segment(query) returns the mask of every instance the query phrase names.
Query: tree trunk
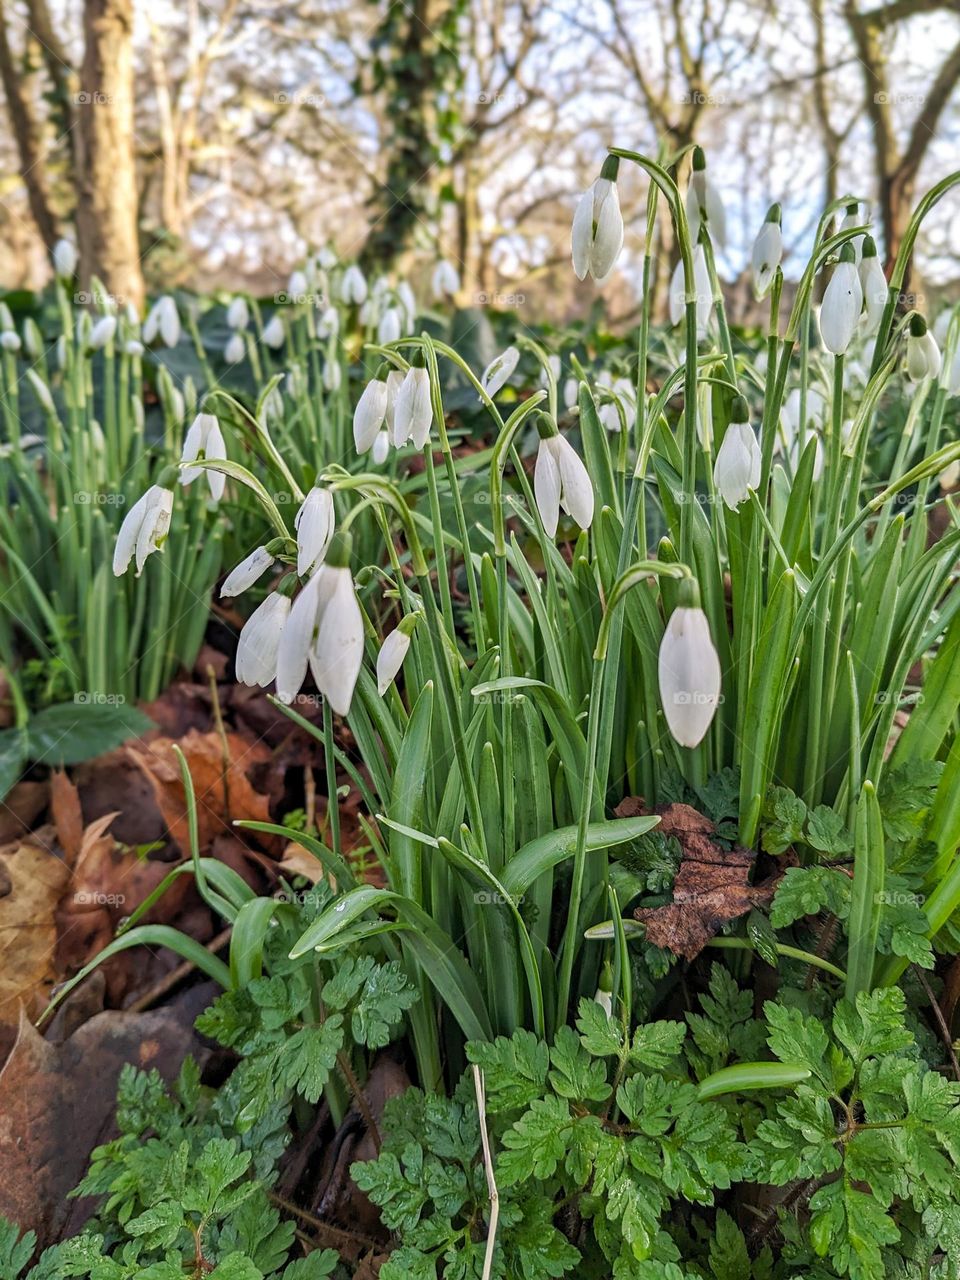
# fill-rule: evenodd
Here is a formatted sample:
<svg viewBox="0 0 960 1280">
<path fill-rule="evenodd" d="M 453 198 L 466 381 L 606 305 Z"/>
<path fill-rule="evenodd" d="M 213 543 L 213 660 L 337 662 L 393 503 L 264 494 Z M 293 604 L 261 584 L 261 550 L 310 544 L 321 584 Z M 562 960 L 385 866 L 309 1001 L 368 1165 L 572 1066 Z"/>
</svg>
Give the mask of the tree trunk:
<svg viewBox="0 0 960 1280">
<path fill-rule="evenodd" d="M 77 162 L 77 223 L 81 278 L 86 287 L 95 275 L 114 298 L 141 307 L 144 293 L 137 230 L 137 193 L 135 169 L 132 28 L 132 0 L 86 0 L 84 11 L 85 46 L 78 99 L 79 131 Z"/>
<path fill-rule="evenodd" d="M 8 40 L 5 13 L 0 2 L 0 80 L 3 86 L 11 128 L 16 143 L 20 170 L 26 189 L 30 210 L 40 235 L 49 251 L 58 239 L 58 230 L 50 199 L 44 153 L 41 144 L 39 127 L 34 115 L 31 102 L 22 85 Z"/>
</svg>

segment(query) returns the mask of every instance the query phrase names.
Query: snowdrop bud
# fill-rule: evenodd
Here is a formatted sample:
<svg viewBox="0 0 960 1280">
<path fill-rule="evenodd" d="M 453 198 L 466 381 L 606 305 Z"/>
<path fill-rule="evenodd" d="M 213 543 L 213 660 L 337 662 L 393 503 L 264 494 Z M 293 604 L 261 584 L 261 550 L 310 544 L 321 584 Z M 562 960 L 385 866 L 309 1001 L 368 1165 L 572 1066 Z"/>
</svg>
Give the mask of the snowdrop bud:
<svg viewBox="0 0 960 1280">
<path fill-rule="evenodd" d="M 14 353 L 18 352 L 21 348 L 21 338 L 12 330 L 8 330 L 0 333 L 0 346 L 3 350 Z"/>
<path fill-rule="evenodd" d="M 302 301 L 308 292 L 308 283 L 307 278 L 303 271 L 299 270 L 295 270 L 289 277 L 287 290 L 290 302 L 297 303 Z"/>
<path fill-rule="evenodd" d="M 696 306 L 696 320 L 697 338 L 700 342 L 706 337 L 713 304 L 712 289 L 703 246 L 697 243 L 693 256 L 694 278 L 693 284 Z M 670 320 L 673 325 L 679 325 L 685 319 L 686 295 L 686 284 L 682 259 L 675 267 L 670 286 L 669 295 Z"/>
<path fill-rule="evenodd" d="M 294 520 L 297 537 L 298 556 L 297 561 L 297 572 L 302 578 L 313 572 L 323 559 L 335 531 L 335 513 L 333 496 L 330 491 L 319 486 L 314 486 L 307 495 Z"/>
<path fill-rule="evenodd" d="M 432 292 L 435 299 L 439 300 L 452 299 L 461 287 L 460 277 L 454 265 L 446 259 L 440 259 L 434 268 L 431 283 Z"/>
<path fill-rule="evenodd" d="M 324 340 L 338 335 L 339 331 L 339 314 L 335 307 L 329 307 L 324 310 L 319 319 L 317 329 L 318 337 Z"/>
<path fill-rule="evenodd" d="M 131 559 L 135 558 L 138 578 L 148 556 L 162 547 L 166 539 L 171 519 L 174 495 L 172 489 L 157 484 L 150 487 L 130 509 L 125 516 L 118 534 L 113 561 L 113 572 L 116 577 L 122 575 L 129 566 Z"/>
<path fill-rule="evenodd" d="M 413 632 L 419 619 L 415 613 L 404 617 L 396 628 L 385 639 L 381 647 L 376 663 L 378 693 L 382 697 L 399 672 L 410 646 Z"/>
<path fill-rule="evenodd" d="M 671 614 L 660 646 L 658 660 L 658 678 L 661 700 L 670 733 L 682 747 L 695 748 L 706 735 L 719 702 L 721 686 L 721 674 L 719 658 L 711 637 L 708 619 L 700 606 L 696 584 L 681 584 L 680 603 Z"/>
<path fill-rule="evenodd" d="M 14 326 L 12 314 L 6 303 L 0 302 L 0 330 L 7 331 L 12 330 Z"/>
<path fill-rule="evenodd" d="M 386 461 L 389 454 L 390 440 L 389 432 L 385 429 L 379 432 L 374 440 L 371 451 L 371 455 L 372 461 L 378 465 L 382 465 Z"/>
<path fill-rule="evenodd" d="M 933 335 L 928 329 L 924 318 L 916 313 L 911 316 L 906 346 L 906 372 L 910 381 L 919 382 L 925 379 L 938 377 L 941 366 L 941 354 Z"/>
<path fill-rule="evenodd" d="M 616 182 L 619 166 L 619 157 L 608 156 L 601 169 L 601 174 L 582 195 L 576 208 L 571 235 L 572 260 L 576 277 L 581 280 L 589 273 L 598 284 L 604 283 L 611 273 L 623 244 L 624 228 Z"/>
<path fill-rule="evenodd" d="M 69 357 L 67 339 L 65 334 L 61 334 L 57 339 L 55 345 L 55 359 L 58 368 L 62 370 L 66 369 Z"/>
<path fill-rule="evenodd" d="M 273 349 L 278 349 L 284 344 L 285 336 L 283 322 L 279 314 L 274 314 L 263 329 L 262 340 L 265 345 Z"/>
<path fill-rule="evenodd" d="M 180 461 L 188 464 L 199 459 L 224 460 L 227 456 L 224 438 L 217 418 L 213 414 L 199 413 L 195 418 L 186 435 Z M 185 487 L 202 475 L 206 476 L 213 500 L 219 501 L 223 495 L 226 478 L 223 473 L 198 467 L 182 467 L 180 474 L 180 481 Z"/>
<path fill-rule="evenodd" d="M 701 222 L 705 219 L 712 242 L 722 248 L 726 242 L 726 224 L 724 207 L 719 195 L 706 173 L 706 157 L 701 147 L 695 147 L 693 152 L 691 177 L 686 192 L 685 205 L 691 240 L 694 244 L 698 244 Z"/>
<path fill-rule="evenodd" d="M 863 298 L 862 288 L 855 261 L 854 250 L 846 244 L 841 248 L 840 259 L 826 288 L 821 306 L 819 320 L 822 341 L 826 349 L 834 355 L 844 355 L 858 327 Z"/>
<path fill-rule="evenodd" d="M 404 332 L 409 334 L 415 328 L 417 316 L 417 305 L 415 296 L 411 287 L 406 280 L 401 280 L 397 287 L 396 296 L 399 304 Z"/>
<path fill-rule="evenodd" d="M 763 298 L 769 290 L 782 257 L 781 208 L 779 204 L 772 204 L 754 243 L 751 262 L 755 292 L 758 298 Z"/>
<path fill-rule="evenodd" d="M 594 511 L 594 495 L 591 480 L 584 464 L 568 441 L 561 435 L 549 414 L 541 413 L 538 418 L 538 429 L 540 440 L 534 474 L 534 492 L 539 513 L 547 535 L 552 538 L 556 535 L 561 507 L 583 529 L 589 529 Z"/>
<path fill-rule="evenodd" d="M 291 600 L 286 594 L 274 591 L 270 593 L 249 618 L 241 631 L 235 661 L 236 678 L 241 683 L 251 686 L 265 687 L 276 679 L 278 655 L 282 636 L 291 612 Z"/>
<path fill-rule="evenodd" d="M 368 293 L 366 280 L 360 268 L 354 264 L 348 267 L 343 276 L 340 289 L 341 300 L 346 303 L 360 306 L 366 301 Z"/>
<path fill-rule="evenodd" d="M 141 357 L 144 353 L 145 348 L 141 342 L 135 338 L 131 338 L 126 341 L 124 345 L 124 352 L 128 357 L 135 358 Z"/>
<path fill-rule="evenodd" d="M 53 264 L 56 275 L 62 279 L 69 279 L 75 274 L 78 258 L 76 248 L 70 240 L 63 238 L 58 240 L 53 250 Z"/>
<path fill-rule="evenodd" d="M 43 411 L 50 415 L 56 415 L 55 403 L 49 386 L 33 368 L 26 370 L 26 376 Z"/>
<path fill-rule="evenodd" d="M 32 317 L 26 317 L 23 326 L 23 346 L 28 356 L 33 360 L 38 359 L 42 353 L 44 344 L 39 328 Z"/>
<path fill-rule="evenodd" d="M 337 358 L 327 358 L 324 363 L 322 376 L 325 389 L 331 394 L 338 392 L 342 384 L 342 368 Z"/>
<path fill-rule="evenodd" d="M 242 333 L 238 332 L 232 333 L 225 346 L 223 356 L 226 363 L 232 365 L 239 363 L 243 360 L 246 354 L 246 346 Z"/>
<path fill-rule="evenodd" d="M 238 330 L 246 328 L 249 321 L 249 308 L 246 298 L 242 296 L 236 296 L 231 301 L 226 310 L 226 323 L 231 329 Z"/>
<path fill-rule="evenodd" d="M 253 585 L 275 564 L 275 557 L 263 546 L 257 548 L 234 568 L 226 577 L 220 591 L 220 597 L 236 597 Z"/>
<path fill-rule="evenodd" d="M 755 434 L 748 420 L 747 401 L 739 395 L 734 402 L 729 423 L 715 461 L 714 482 L 726 505 L 732 510 L 737 510 L 740 503 L 747 499 L 749 492 L 756 490 L 760 482 L 761 468 L 761 450 Z"/>
<path fill-rule="evenodd" d="M 163 295 L 152 307 L 144 323 L 142 336 L 145 343 L 150 345 L 159 336 L 166 347 L 173 348 L 178 344 L 181 333 L 180 319 L 174 299 L 169 295 Z"/>
<path fill-rule="evenodd" d="M 599 983 L 594 999 L 604 1010 L 608 1017 L 613 1017 L 613 971 L 610 962 L 606 961 L 600 976 Z"/>
<path fill-rule="evenodd" d="M 432 411 L 429 376 L 426 369 L 410 367 L 396 393 L 396 399 L 393 411 L 393 445 L 399 448 L 409 440 L 419 449 L 426 445 L 432 423 Z"/>
<path fill-rule="evenodd" d="M 316 261 L 320 268 L 326 271 L 332 270 L 338 263 L 338 258 L 336 253 L 330 245 L 325 245 L 316 253 Z"/>
<path fill-rule="evenodd" d="M 488 365 L 481 378 L 481 385 L 485 393 L 492 399 L 502 388 L 514 372 L 518 364 L 520 356 L 519 350 L 513 346 L 509 346 Z"/>
<path fill-rule="evenodd" d="M 402 329 L 401 318 L 399 312 L 396 308 L 391 307 L 385 311 L 379 321 L 377 333 L 378 342 L 382 347 L 396 341 L 401 337 Z"/>
<path fill-rule="evenodd" d="M 359 453 L 365 453 L 371 448 L 379 433 L 385 419 L 387 408 L 387 385 L 385 381 L 375 379 L 368 383 L 360 397 L 354 412 L 353 425 L 355 447 Z"/>
<path fill-rule="evenodd" d="M 565 407 L 569 410 L 577 406 L 579 394 L 579 380 L 575 377 L 570 377 L 564 382 L 563 391 L 563 399 Z"/>
<path fill-rule="evenodd" d="M 874 238 L 867 235 L 863 237 L 859 273 L 865 310 L 862 319 L 863 332 L 867 336 L 873 336 L 878 329 L 888 297 L 888 285 L 877 254 L 877 250 Z"/>
<path fill-rule="evenodd" d="M 99 350 L 105 347 L 112 341 L 117 329 L 117 317 L 108 315 L 99 319 L 92 328 L 89 340 L 90 347 L 94 350 Z"/>
</svg>

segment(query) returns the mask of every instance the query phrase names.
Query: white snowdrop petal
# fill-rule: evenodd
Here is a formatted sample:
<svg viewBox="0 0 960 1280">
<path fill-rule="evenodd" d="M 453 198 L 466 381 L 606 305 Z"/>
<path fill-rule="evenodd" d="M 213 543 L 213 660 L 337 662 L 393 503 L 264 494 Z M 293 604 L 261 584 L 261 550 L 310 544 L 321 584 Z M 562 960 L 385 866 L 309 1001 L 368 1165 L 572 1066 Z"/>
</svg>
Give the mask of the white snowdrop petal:
<svg viewBox="0 0 960 1280">
<path fill-rule="evenodd" d="M 239 639 L 235 664 L 236 675 L 239 682 L 252 686 L 265 687 L 277 677 L 277 656 L 283 632 L 291 610 L 290 598 L 273 591 L 262 603 L 246 622 Z"/>
<path fill-rule="evenodd" d="M 220 597 L 236 597 L 258 581 L 274 564 L 276 559 L 262 546 L 257 548 L 234 568 L 227 576 L 223 583 L 220 593 Z"/>
<path fill-rule="evenodd" d="M 410 646 L 411 637 L 396 627 L 385 639 L 378 654 L 376 668 L 378 693 L 382 697 L 399 672 Z"/>
<path fill-rule="evenodd" d="M 538 509 L 547 535 L 551 538 L 555 536 L 559 520 L 561 486 L 560 469 L 554 453 L 549 447 L 550 440 L 541 440 L 538 451 L 534 475 L 534 491 Z"/>
<path fill-rule="evenodd" d="M 701 608 L 677 607 L 668 621 L 658 655 L 658 678 L 662 705 L 670 733 L 680 745 L 689 748 L 696 747 L 706 734 L 718 705 L 721 686 L 721 675 L 719 659 L 711 637 L 707 618 Z"/>
</svg>

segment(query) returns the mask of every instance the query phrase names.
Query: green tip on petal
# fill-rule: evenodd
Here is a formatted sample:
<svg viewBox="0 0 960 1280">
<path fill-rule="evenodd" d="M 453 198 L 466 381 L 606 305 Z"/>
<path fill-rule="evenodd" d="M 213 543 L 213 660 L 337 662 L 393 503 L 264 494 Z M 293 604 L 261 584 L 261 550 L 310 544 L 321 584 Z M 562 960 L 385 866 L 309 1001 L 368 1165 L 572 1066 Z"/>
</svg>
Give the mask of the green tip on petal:
<svg viewBox="0 0 960 1280">
<path fill-rule="evenodd" d="M 537 415 L 536 422 L 537 430 L 541 439 L 549 439 L 559 434 L 559 430 L 555 421 L 549 413 L 540 411 Z"/>
<path fill-rule="evenodd" d="M 909 329 L 910 336 L 916 338 L 923 337 L 926 333 L 928 327 L 924 318 L 920 313 L 915 312 L 910 316 Z"/>
<path fill-rule="evenodd" d="M 698 583 L 694 577 L 684 577 L 679 580 L 677 591 L 677 607 L 690 608 L 700 608 L 700 595 Z"/>
<path fill-rule="evenodd" d="M 703 149 L 699 146 L 695 146 L 693 150 L 692 161 L 693 170 L 698 172 L 706 170 L 706 158 Z"/>
<path fill-rule="evenodd" d="M 843 263 L 856 263 L 856 255 L 853 246 L 848 242 L 843 245 L 840 251 L 839 261 Z"/>
<path fill-rule="evenodd" d="M 349 567 L 352 548 L 352 536 L 348 533 L 338 530 L 333 535 L 327 548 L 324 558 L 325 563 L 334 568 L 340 568 Z"/>
<path fill-rule="evenodd" d="M 864 236 L 862 243 L 862 259 L 877 257 L 877 248 L 875 240 L 870 234 Z"/>
<path fill-rule="evenodd" d="M 618 177 L 620 162 L 620 157 L 613 155 L 608 155 L 605 159 L 601 168 L 600 177 L 605 180 L 616 182 Z"/>
<path fill-rule="evenodd" d="M 749 407 L 746 398 L 740 394 L 734 397 L 731 408 L 730 421 L 733 423 L 744 423 L 749 421 Z"/>
<path fill-rule="evenodd" d="M 781 224 L 782 214 L 781 204 L 777 203 L 773 203 L 769 208 L 765 218 L 766 222 L 775 224 L 779 226 Z"/>
</svg>

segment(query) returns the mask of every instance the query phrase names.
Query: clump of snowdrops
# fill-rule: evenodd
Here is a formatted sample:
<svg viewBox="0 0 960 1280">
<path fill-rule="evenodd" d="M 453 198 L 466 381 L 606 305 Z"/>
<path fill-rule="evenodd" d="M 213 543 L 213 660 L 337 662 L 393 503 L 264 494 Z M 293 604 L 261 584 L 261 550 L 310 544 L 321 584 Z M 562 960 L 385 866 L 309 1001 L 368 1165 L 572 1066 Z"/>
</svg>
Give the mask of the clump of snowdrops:
<svg viewBox="0 0 960 1280">
<path fill-rule="evenodd" d="M 578 997 L 596 992 L 604 960 L 613 960 L 612 997 L 630 1018 L 631 966 L 610 853 L 647 832 L 656 819 L 609 816 L 624 794 L 642 794 L 650 807 L 729 769 L 739 780 L 739 842 L 753 849 L 773 786 L 856 831 L 853 917 L 844 979 L 848 996 L 900 977 L 907 959 L 875 954 L 883 907 L 884 843 L 876 792 L 897 762 L 926 763 L 943 772 L 927 824 L 924 929 L 936 938 L 960 902 L 959 828 L 952 781 L 960 764 L 954 721 L 960 692 L 956 528 L 928 547 L 928 511 L 942 499 L 937 479 L 960 460 L 960 443 L 942 443 L 945 403 L 957 390 L 957 321 L 949 321 L 942 356 L 924 316 L 895 309 L 920 223 L 960 176 L 943 180 L 920 203 L 887 283 L 860 202 L 847 198 L 824 212 L 789 315 L 781 315 L 780 207 L 771 207 L 752 256 L 756 288 L 770 303 L 764 351 L 737 350 L 726 319 L 713 250 L 723 233 L 722 208 L 698 150 L 685 198 L 661 164 L 617 148 L 579 205 L 572 233 L 575 272 L 605 279 L 622 248 L 616 180 L 622 163 L 636 164 L 650 179 L 643 279 L 649 279 L 659 201 L 667 203 L 681 253 L 672 293 L 684 357 L 653 389 L 649 384 L 650 312 L 643 310 L 632 391 L 574 373 L 561 388 L 575 415 L 562 413 L 557 360 L 525 336 L 478 375 L 447 343 L 390 327 L 365 349 L 376 368 L 352 415 L 360 471 L 313 442 L 321 460 L 311 484 L 300 487 L 259 413 L 252 441 L 257 465 L 238 460 L 206 407 L 189 431 L 179 477 L 248 487 L 267 516 L 262 541 L 227 577 L 227 595 L 267 582 L 271 589 L 240 635 L 237 675 L 275 691 L 292 716 L 312 681 L 322 698 L 329 795 L 344 772 L 364 798 L 363 827 L 387 877 L 385 889 L 358 883 L 342 848 L 335 804 L 326 842 L 302 835 L 342 893 L 293 945 L 292 956 L 335 952 L 369 939 L 408 967 L 423 997 L 408 1014 L 421 1080 L 434 1085 L 461 1042 L 527 1026 L 546 1038 L 566 1022 Z M 442 366 L 454 366 L 488 412 L 492 448 L 482 455 L 485 501 L 466 509 L 444 412 Z M 119 533 L 116 568 L 159 547 L 179 487 L 164 478 Z M 866 451 L 882 405 L 905 388 L 910 410 L 900 451 L 879 487 L 864 491 Z M 523 352 L 540 362 L 543 386 L 504 416 L 496 400 Z M 410 504 L 387 473 L 399 451 L 422 452 L 426 502 Z M 358 562 L 351 534 L 371 511 L 382 532 L 381 555 Z M 918 663 L 931 696 L 918 700 L 891 756 L 888 748 Z M 258 476 L 262 466 L 296 495 L 295 514 L 279 508 Z M 338 745 L 333 715 L 346 716 L 356 750 Z M 350 275 L 351 304 L 361 306 L 366 282 Z M 827 280 L 819 312 L 812 301 L 818 278 Z M 521 458 L 535 449 L 532 483 Z"/>
</svg>

